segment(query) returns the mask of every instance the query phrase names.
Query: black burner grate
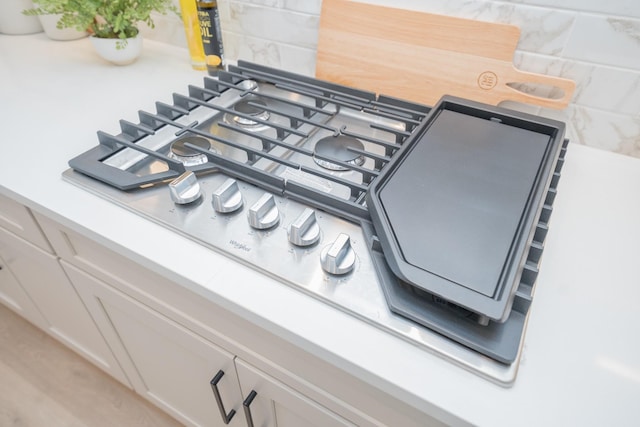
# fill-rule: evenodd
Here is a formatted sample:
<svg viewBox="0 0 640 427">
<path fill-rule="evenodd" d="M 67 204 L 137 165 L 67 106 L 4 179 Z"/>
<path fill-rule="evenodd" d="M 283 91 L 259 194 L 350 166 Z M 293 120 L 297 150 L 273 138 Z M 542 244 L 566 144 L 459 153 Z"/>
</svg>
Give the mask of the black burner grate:
<svg viewBox="0 0 640 427">
<path fill-rule="evenodd" d="M 428 107 L 266 67 L 242 61 L 214 79 L 205 76 L 203 87 L 189 85 L 187 95 L 173 93 L 173 105 L 156 103 L 156 113 L 139 111 L 140 124 L 121 121 L 122 133 L 116 136 L 98 131 L 99 146 L 68 162 L 73 169 L 123 190 L 130 190 L 174 179 L 186 170 L 183 164 L 160 152 L 141 147 L 138 142 L 167 126 L 175 128 L 175 138 L 187 135 L 207 138 L 225 146 L 245 152 L 247 161 L 240 162 L 210 150 L 185 142 L 184 147 L 207 156 L 208 162 L 190 167 L 195 173 L 219 171 L 279 194 L 284 194 L 352 220 L 368 218 L 365 197 L 368 187 L 430 111 Z M 357 139 L 381 148 L 379 153 L 357 148 L 350 149 L 356 157 L 372 159 L 373 167 L 362 167 L 361 162 L 341 161 L 290 141 L 307 139 L 318 130 L 329 132 L 334 136 Z M 348 188 L 351 196 L 344 200 L 253 166 L 263 159 Z M 372 122 L 370 127 L 390 137 L 385 140 L 327 124 L 328 120 L 345 108 L 403 124 L 400 128 Z M 169 170 L 146 175 L 141 175 L 104 164 L 102 160 L 125 148 L 136 150 L 152 158 L 166 163 Z M 200 127 L 198 120 L 187 124 L 178 120 L 197 108 L 205 108 L 219 114 L 218 126 L 235 134 L 256 140 L 260 144 L 240 144 L 232 138 L 215 135 Z M 282 149 L 307 157 L 334 164 L 342 170 L 358 172 L 362 177 L 361 183 L 346 179 L 330 171 L 297 163 L 282 155 Z M 306 103 L 259 91 L 257 84 L 247 84 L 247 80 L 266 83 L 304 98 Z M 216 102 L 226 91 L 235 91 L 244 108 L 227 107 Z M 226 115 L 263 127 L 270 132 L 257 132 L 252 129 L 228 123 L 221 119 Z M 256 110 L 286 118 L 286 125 L 255 114 Z M 266 101 L 276 101 L 293 109 L 293 114 L 266 105 Z"/>
</svg>

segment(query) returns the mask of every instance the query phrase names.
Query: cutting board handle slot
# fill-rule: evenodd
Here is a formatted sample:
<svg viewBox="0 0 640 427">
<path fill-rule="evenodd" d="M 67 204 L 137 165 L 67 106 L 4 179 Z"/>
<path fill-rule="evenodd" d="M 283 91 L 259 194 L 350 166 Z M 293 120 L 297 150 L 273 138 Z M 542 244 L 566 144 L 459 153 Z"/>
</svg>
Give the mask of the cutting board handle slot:
<svg viewBox="0 0 640 427">
<path fill-rule="evenodd" d="M 557 77 L 534 73 L 520 71 L 514 68 L 505 85 L 510 89 L 508 97 L 509 100 L 535 104 L 545 107 L 554 108 L 562 108 L 570 102 L 575 89 L 575 82 L 571 80 Z M 529 93 L 532 89 L 535 93 Z"/>
<path fill-rule="evenodd" d="M 517 82 L 513 82 L 509 83 L 506 83 L 507 86 L 517 91 L 544 98 L 555 99 L 562 99 L 565 95 L 565 91 L 562 89 L 556 86 L 545 85 L 533 83 Z"/>
</svg>

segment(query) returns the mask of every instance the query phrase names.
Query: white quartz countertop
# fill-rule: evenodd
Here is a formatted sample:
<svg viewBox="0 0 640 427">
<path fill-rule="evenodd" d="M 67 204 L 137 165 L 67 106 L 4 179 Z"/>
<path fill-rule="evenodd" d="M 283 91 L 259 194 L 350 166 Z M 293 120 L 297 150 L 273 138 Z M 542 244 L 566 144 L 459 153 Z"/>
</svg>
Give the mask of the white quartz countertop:
<svg viewBox="0 0 640 427">
<path fill-rule="evenodd" d="M 204 74 L 190 69 L 187 51 L 146 40 L 142 57 L 131 66 L 117 67 L 104 62 L 93 52 L 88 39 L 55 43 L 42 34 L 23 36 L 0 36 L 0 192 L 126 255 L 175 281 L 319 355 L 445 422 L 486 426 L 544 425 L 637 425 L 640 415 L 640 160 L 570 144 L 558 191 L 526 335 L 519 375 L 511 388 L 503 388 L 258 273 L 60 179 L 68 160 L 97 144 L 96 130 L 119 134 L 118 119 L 138 122 L 137 110 L 154 110 L 155 101 L 171 102 L 172 92 L 185 93 L 189 84 L 201 84 Z"/>
</svg>

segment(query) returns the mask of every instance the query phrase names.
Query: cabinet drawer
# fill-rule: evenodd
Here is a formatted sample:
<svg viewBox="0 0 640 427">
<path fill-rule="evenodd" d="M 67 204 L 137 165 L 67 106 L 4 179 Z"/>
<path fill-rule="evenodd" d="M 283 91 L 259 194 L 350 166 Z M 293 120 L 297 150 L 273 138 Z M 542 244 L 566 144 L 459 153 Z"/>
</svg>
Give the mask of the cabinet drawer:
<svg viewBox="0 0 640 427">
<path fill-rule="evenodd" d="M 117 288 L 127 293 L 133 291 L 152 296 L 157 295 L 162 297 L 158 299 L 171 301 L 173 296 L 161 294 L 165 290 L 171 291 L 176 286 L 171 281 L 121 254 L 109 249 L 102 245 L 74 231 L 61 226 L 50 219 L 36 213 L 35 217 L 41 225 L 55 251 L 60 258 Z M 129 288 L 129 291 L 122 288 Z"/>
<path fill-rule="evenodd" d="M 53 250 L 40 228 L 34 217 L 29 209 L 17 202 L 5 196 L 0 194 L 0 226 L 46 251 L 53 254 Z"/>
</svg>

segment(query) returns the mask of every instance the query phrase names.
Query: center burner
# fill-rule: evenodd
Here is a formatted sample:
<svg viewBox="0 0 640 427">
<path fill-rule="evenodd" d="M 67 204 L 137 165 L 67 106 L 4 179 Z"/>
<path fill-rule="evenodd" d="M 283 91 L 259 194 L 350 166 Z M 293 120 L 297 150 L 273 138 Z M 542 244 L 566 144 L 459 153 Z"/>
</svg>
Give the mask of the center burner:
<svg viewBox="0 0 640 427">
<path fill-rule="evenodd" d="M 347 167 L 324 159 L 325 158 L 357 166 L 363 165 L 365 161 L 365 157 L 357 152 L 351 150 L 357 150 L 364 151 L 364 144 L 356 138 L 344 135 L 324 137 L 317 142 L 314 149 L 314 162 L 323 168 L 335 171 L 346 171 L 351 170 Z M 321 156 L 322 158 L 316 157 Z"/>
<path fill-rule="evenodd" d="M 197 136 L 185 136 L 173 142 L 170 148 L 169 157 L 173 159 L 181 162 L 186 166 L 194 166 L 204 164 L 208 162 L 208 159 L 206 155 L 198 152 L 186 146 L 186 143 L 192 144 L 200 148 L 207 150 L 211 150 L 211 143 L 205 138 Z"/>
<path fill-rule="evenodd" d="M 264 126 L 264 125 L 255 120 L 260 120 L 264 121 L 269 119 L 270 113 L 264 108 L 268 105 L 257 97 L 252 96 L 245 99 L 241 100 L 234 104 L 233 109 L 243 115 L 237 115 L 229 117 L 225 117 L 226 121 L 246 128 L 255 128 Z"/>
</svg>

